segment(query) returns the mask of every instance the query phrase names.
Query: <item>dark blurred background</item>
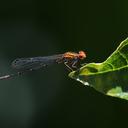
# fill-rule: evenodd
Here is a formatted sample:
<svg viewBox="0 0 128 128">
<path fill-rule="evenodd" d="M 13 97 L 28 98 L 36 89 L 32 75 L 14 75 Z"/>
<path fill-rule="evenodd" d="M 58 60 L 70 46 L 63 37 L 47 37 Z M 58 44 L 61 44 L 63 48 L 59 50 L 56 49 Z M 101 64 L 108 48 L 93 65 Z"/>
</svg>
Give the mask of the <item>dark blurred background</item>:
<svg viewBox="0 0 128 128">
<path fill-rule="evenodd" d="M 99 0 L 95 1 L 87 0 L 47 0 L 37 1 L 27 0 L 13 1 L 7 0 L 0 2 L 0 75 L 16 72 L 9 66 L 14 59 L 21 57 L 43 56 L 50 55 L 72 51 L 76 52 L 83 49 L 87 54 L 87 58 L 84 62 L 88 63 L 91 62 L 101 62 L 105 60 L 128 35 L 128 7 L 127 9 L 128 1 L 126 0 L 119 0 L 107 1 Z M 26 75 L 17 77 L 7 80 L 0 81 L 0 128 L 36 128 L 40 127 L 45 128 L 54 128 L 94 127 L 98 128 L 100 127 L 104 128 L 113 127 L 122 127 L 127 124 L 128 106 L 128 102 L 126 101 L 110 97 L 103 95 L 91 88 L 84 86 L 80 83 L 68 77 L 68 72 L 64 65 L 53 65 L 48 68 L 26 74 Z"/>
</svg>

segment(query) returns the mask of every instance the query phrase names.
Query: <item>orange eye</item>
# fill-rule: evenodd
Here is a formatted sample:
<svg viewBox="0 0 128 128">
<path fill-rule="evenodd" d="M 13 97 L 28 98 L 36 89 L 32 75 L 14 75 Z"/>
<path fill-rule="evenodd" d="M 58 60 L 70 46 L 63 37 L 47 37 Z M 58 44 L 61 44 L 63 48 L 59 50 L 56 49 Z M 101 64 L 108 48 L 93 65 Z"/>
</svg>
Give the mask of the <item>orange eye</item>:
<svg viewBox="0 0 128 128">
<path fill-rule="evenodd" d="M 86 55 L 84 51 L 79 51 L 79 58 L 82 59 L 86 58 Z"/>
</svg>

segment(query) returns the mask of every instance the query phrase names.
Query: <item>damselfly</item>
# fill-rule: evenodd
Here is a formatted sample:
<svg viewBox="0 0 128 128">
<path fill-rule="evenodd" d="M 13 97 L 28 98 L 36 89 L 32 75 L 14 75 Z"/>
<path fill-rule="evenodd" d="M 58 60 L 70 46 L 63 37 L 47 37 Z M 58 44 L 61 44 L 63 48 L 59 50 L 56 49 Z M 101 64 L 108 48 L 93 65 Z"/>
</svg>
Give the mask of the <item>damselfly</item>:
<svg viewBox="0 0 128 128">
<path fill-rule="evenodd" d="M 68 69 L 72 71 L 78 68 L 77 67 L 77 66 L 80 60 L 82 60 L 86 58 L 86 55 L 84 51 L 79 51 L 79 53 L 69 52 L 67 52 L 63 54 L 54 55 L 50 56 L 39 57 L 25 58 L 19 58 L 13 61 L 12 64 L 12 68 L 16 70 L 17 72 L 16 74 L 12 74 L 3 76 L 0 77 L 0 80 L 9 78 L 19 75 L 23 74 L 27 72 L 39 69 L 56 63 L 57 64 L 64 63 Z"/>
</svg>

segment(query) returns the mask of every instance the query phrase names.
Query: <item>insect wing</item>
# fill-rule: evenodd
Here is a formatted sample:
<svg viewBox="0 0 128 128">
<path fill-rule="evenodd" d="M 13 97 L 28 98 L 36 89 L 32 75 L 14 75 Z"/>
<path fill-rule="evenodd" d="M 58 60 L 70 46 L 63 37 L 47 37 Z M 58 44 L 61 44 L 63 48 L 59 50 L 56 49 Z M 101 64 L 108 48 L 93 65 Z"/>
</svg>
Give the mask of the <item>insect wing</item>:
<svg viewBox="0 0 128 128">
<path fill-rule="evenodd" d="M 62 57 L 61 53 L 60 55 L 56 55 L 44 57 L 39 57 L 27 58 L 23 58 L 17 59 L 12 62 L 12 68 L 13 68 L 20 71 L 27 70 L 34 70 L 38 69 L 42 67 L 47 67 L 45 66 L 50 65 L 54 63 L 57 63 L 57 60 L 60 60 Z"/>
<path fill-rule="evenodd" d="M 23 71 L 24 70 L 35 70 L 40 68 L 46 65 L 42 63 L 39 59 L 35 58 L 19 58 L 21 59 L 17 59 L 12 62 L 12 66 L 14 69 Z"/>
</svg>

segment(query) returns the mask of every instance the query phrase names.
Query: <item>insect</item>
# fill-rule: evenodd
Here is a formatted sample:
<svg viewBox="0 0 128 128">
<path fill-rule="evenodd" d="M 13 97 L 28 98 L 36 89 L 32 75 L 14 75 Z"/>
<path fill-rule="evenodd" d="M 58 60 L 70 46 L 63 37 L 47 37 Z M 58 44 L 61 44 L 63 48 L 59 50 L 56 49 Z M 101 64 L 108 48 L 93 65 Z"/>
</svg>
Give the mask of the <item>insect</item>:
<svg viewBox="0 0 128 128">
<path fill-rule="evenodd" d="M 25 58 L 21 58 L 15 59 L 12 63 L 12 68 L 16 70 L 17 72 L 16 74 L 12 74 L 3 76 L 0 77 L 0 81 L 2 79 L 6 79 L 12 77 L 23 74 L 26 72 L 32 71 L 35 70 L 46 67 L 53 64 L 57 64 L 64 63 L 64 64 L 68 69 L 72 71 L 78 68 L 77 67 L 77 66 L 80 60 L 82 60 L 86 58 L 86 55 L 84 51 L 79 51 L 79 53 L 71 52 L 67 52 L 63 54 L 54 55 L 50 56 L 39 57 Z"/>
</svg>

